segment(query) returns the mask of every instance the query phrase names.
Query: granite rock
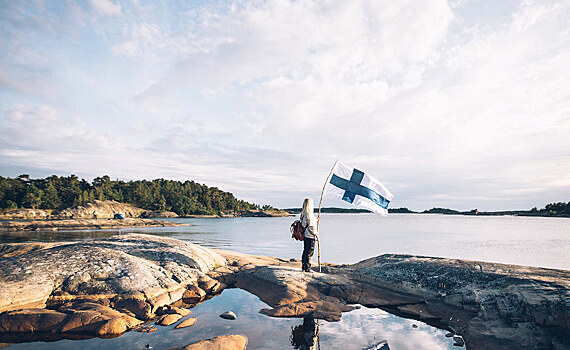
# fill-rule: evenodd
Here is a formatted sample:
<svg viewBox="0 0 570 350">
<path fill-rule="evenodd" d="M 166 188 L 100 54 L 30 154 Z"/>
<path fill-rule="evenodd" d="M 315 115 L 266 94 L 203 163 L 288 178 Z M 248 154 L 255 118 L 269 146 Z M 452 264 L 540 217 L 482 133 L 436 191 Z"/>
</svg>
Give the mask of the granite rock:
<svg viewBox="0 0 570 350">
<path fill-rule="evenodd" d="M 246 336 L 234 334 L 235 335 L 226 335 L 220 336 L 210 339 L 200 341 L 186 346 L 173 348 L 168 350 L 212 350 L 216 349 L 223 350 L 242 350 L 246 349 L 247 344 L 248 340 Z"/>
<path fill-rule="evenodd" d="M 469 349 L 544 349 L 557 348 L 558 344 L 568 344 L 570 331 L 570 271 L 462 260 L 388 254 L 365 260 L 352 265 L 335 265 L 327 264 L 322 267 L 323 273 L 306 274 L 301 272 L 299 261 L 250 255 L 218 250 L 228 261 L 228 266 L 211 271 L 209 275 L 233 287 L 237 287 L 250 291 L 271 307 L 260 312 L 277 317 L 301 317 L 309 315 L 331 321 L 339 320 L 343 312 L 353 309 L 352 304 L 360 304 L 370 307 L 378 307 L 395 314 L 422 321 L 437 327 L 450 330 L 463 338 Z"/>
<path fill-rule="evenodd" d="M 188 318 L 182 321 L 178 324 L 175 327 L 175 329 L 187 328 L 195 324 L 197 320 L 197 318 L 191 318 L 193 317 L 189 318 Z"/>
<path fill-rule="evenodd" d="M 97 336 L 119 334 L 136 326 L 143 320 L 154 318 L 159 308 L 181 301 L 189 286 L 197 288 L 198 280 L 212 269 L 226 265 L 226 261 L 222 256 L 208 249 L 186 242 L 158 236 L 131 234 L 110 237 L 106 239 L 71 243 L 19 245 L 0 245 L 0 286 L 0 342 L 7 333 L 21 332 L 52 333 L 64 334 L 71 333 L 91 334 Z M 179 318 L 190 311 L 186 309 L 168 307 L 168 315 Z"/>
</svg>

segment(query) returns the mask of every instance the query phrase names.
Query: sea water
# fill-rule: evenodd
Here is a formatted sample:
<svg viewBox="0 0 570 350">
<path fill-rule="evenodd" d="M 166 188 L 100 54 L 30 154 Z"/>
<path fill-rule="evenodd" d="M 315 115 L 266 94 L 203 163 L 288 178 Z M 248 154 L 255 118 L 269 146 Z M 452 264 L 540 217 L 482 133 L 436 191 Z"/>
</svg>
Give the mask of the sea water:
<svg viewBox="0 0 570 350">
<path fill-rule="evenodd" d="M 383 217 L 372 214 L 323 214 L 320 221 L 321 243 L 321 258 L 322 262 L 349 263 L 387 253 L 409 254 L 455 258 L 566 269 L 570 268 L 570 218 L 459 216 L 419 214 L 393 214 Z M 144 349 L 147 343 L 155 349 L 165 349 L 224 334 L 240 333 L 249 337 L 248 349 L 296 349 L 292 341 L 292 330 L 303 323 L 302 319 L 270 318 L 259 313 L 260 309 L 268 307 L 255 296 L 243 290 L 230 289 L 194 308 L 190 317 L 198 317 L 198 322 L 190 328 L 175 331 L 172 327 L 158 327 L 157 331 L 151 334 L 131 332 L 113 339 L 64 340 L 52 343 L 27 343 L 11 345 L 9 349 Z M 59 241 L 96 239 L 114 234 L 137 233 L 155 234 L 185 240 L 208 247 L 286 258 L 301 258 L 302 244 L 290 238 L 289 227 L 294 218 L 232 218 L 168 219 L 190 226 L 135 229 L 53 232 L 17 232 L 0 234 L 0 242 Z M 340 322 L 334 323 L 319 321 L 319 344 L 322 349 L 364 349 L 386 339 L 391 349 L 453 349 L 452 340 L 444 336 L 446 332 L 418 321 L 401 318 L 380 310 L 362 308 L 343 314 Z M 228 310 L 238 313 L 238 319 L 234 321 L 223 320 L 216 315 Z"/>
<path fill-rule="evenodd" d="M 474 216 L 423 214 L 391 214 L 385 217 L 365 213 L 361 214 L 322 214 L 320 222 L 321 247 L 321 261 L 335 263 L 351 263 L 382 254 L 392 253 L 454 258 L 570 270 L 570 218 L 557 218 L 502 216 Z M 301 257 L 302 243 L 292 239 L 288 229 L 294 217 L 273 218 L 189 218 L 163 219 L 186 224 L 190 226 L 155 228 L 53 232 L 49 231 L 0 233 L 0 242 L 65 241 L 95 239 L 123 233 L 142 233 L 162 235 L 188 241 L 212 248 L 218 248 L 253 254 L 276 256 L 282 258 Z"/>
<path fill-rule="evenodd" d="M 361 214 L 322 214 L 320 222 L 321 250 L 321 261 L 335 263 L 352 263 L 371 257 L 389 253 L 408 254 L 473 260 L 564 269 L 570 269 L 570 218 L 519 217 L 515 216 L 474 216 L 423 214 L 391 214 L 385 217 L 367 213 Z M 194 225 L 189 227 L 159 230 L 172 237 L 191 241 L 209 247 L 228 249 L 246 253 L 276 256 L 281 258 L 300 257 L 303 245 L 290 238 L 289 227 L 294 218 L 230 218 L 226 219 L 171 219 L 174 221 Z"/>
</svg>

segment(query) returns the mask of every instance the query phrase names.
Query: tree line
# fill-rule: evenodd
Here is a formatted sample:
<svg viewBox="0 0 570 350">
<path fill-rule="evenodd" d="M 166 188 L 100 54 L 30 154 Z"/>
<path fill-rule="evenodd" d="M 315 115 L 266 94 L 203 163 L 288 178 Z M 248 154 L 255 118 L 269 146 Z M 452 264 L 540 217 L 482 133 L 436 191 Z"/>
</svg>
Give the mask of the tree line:
<svg viewBox="0 0 570 350">
<path fill-rule="evenodd" d="M 83 179 L 79 179 L 76 175 L 64 176 L 53 175 L 42 179 L 31 179 L 28 174 L 24 174 L 14 178 L 0 176 L 0 209 L 14 209 L 23 208 L 59 210 L 99 200 L 113 200 L 134 205 L 147 210 L 171 211 L 181 216 L 195 214 L 204 215 L 260 209 L 259 205 L 239 200 L 231 193 L 222 191 L 216 187 L 211 187 L 191 181 L 178 181 L 161 179 L 129 181 L 113 180 L 108 176 L 97 177 L 90 183 Z M 263 209 L 272 209 L 267 204 Z"/>
<path fill-rule="evenodd" d="M 544 214 L 550 216 L 570 216 L 570 200 L 568 203 L 562 202 L 552 203 L 548 204 L 542 209 L 538 209 L 535 207 L 530 210 L 531 213 L 537 213 Z"/>
</svg>

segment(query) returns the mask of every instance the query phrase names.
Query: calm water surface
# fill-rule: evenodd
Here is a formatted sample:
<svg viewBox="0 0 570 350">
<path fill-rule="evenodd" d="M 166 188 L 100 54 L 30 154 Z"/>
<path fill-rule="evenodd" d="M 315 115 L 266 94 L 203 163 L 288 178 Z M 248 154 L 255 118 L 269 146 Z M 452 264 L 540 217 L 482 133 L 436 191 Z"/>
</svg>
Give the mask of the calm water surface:
<svg viewBox="0 0 570 350">
<path fill-rule="evenodd" d="M 477 260 L 565 269 L 570 269 L 570 218 L 513 217 L 515 216 L 488 217 L 417 214 L 391 214 L 385 218 L 374 214 L 323 214 L 320 223 L 322 261 L 334 263 L 350 263 L 386 253 L 397 253 Z M 292 218 L 235 218 L 231 219 L 176 219 L 172 221 L 192 223 L 192 227 L 167 231 L 176 238 L 192 241 L 210 247 L 229 249 L 247 253 L 269 255 L 285 258 L 300 257 L 302 247 L 300 243 L 292 240 L 288 231 Z"/>
<path fill-rule="evenodd" d="M 386 253 L 398 253 L 468 259 L 566 269 L 570 268 L 570 218 L 496 217 L 396 214 L 383 217 L 372 214 L 323 214 L 321 218 L 321 258 L 323 262 L 349 263 Z M 159 327 L 156 332 L 149 334 L 130 332 L 116 339 L 92 339 L 77 341 L 64 340 L 53 343 L 30 343 L 11 345 L 9 349 L 143 349 L 148 343 L 155 349 L 165 349 L 224 334 L 238 333 L 247 335 L 249 339 L 248 349 L 295 349 L 291 342 L 291 329 L 303 323 L 301 319 L 284 319 L 272 318 L 259 314 L 259 310 L 268 306 L 244 290 L 232 289 L 195 307 L 190 317 L 199 317 L 195 326 L 181 330 L 175 330 L 171 327 Z M 301 256 L 302 244 L 290 238 L 289 227 L 294 218 L 230 218 L 226 219 L 170 219 L 190 226 L 162 228 L 128 229 L 99 231 L 39 232 L 21 232 L 0 234 L 0 242 L 63 241 L 95 239 L 119 233 L 150 233 L 185 240 L 208 247 L 287 258 Z M 387 339 L 391 349 L 453 349 L 452 341 L 443 335 L 447 332 L 419 322 L 398 317 L 377 309 L 362 308 L 343 314 L 340 322 L 334 323 L 320 321 L 320 349 L 362 349 Z M 221 320 L 217 315 L 230 309 L 238 314 L 238 321 Z"/>
<path fill-rule="evenodd" d="M 564 269 L 570 270 L 570 218 L 515 217 L 511 216 L 489 217 L 418 214 L 391 214 L 385 218 L 374 214 L 323 214 L 321 218 L 321 261 L 336 263 L 351 263 L 386 253 L 399 253 L 486 261 Z M 170 219 L 170 221 L 190 224 L 192 226 L 98 231 L 40 232 L 5 233 L 0 235 L 0 242 L 59 241 L 92 239 L 105 237 L 113 234 L 135 232 L 163 235 L 200 244 L 207 247 L 233 250 L 246 253 L 268 255 L 285 258 L 300 257 L 302 244 L 290 238 L 289 227 L 294 218 L 240 218 L 208 219 Z"/>
<path fill-rule="evenodd" d="M 226 289 L 222 294 L 195 307 L 189 317 L 197 317 L 196 324 L 188 328 L 175 330 L 173 326 L 165 327 L 157 326 L 157 331 L 150 333 L 129 332 L 117 338 L 111 339 L 66 340 L 50 343 L 43 342 L 16 344 L 10 346 L 9 350 L 24 349 L 36 349 L 40 350 L 57 349 L 145 349 L 147 343 L 156 350 L 183 345 L 225 334 L 242 334 L 248 337 L 248 350 L 257 349 L 295 349 L 291 342 L 293 328 L 302 324 L 304 319 L 286 318 L 273 318 L 260 314 L 258 310 L 269 307 L 254 295 L 239 289 Z M 448 332 L 430 326 L 421 322 L 401 318 L 380 310 L 362 307 L 342 315 L 341 322 L 319 321 L 319 336 L 317 345 L 323 350 L 363 349 L 387 339 L 391 350 L 433 349 L 438 350 L 458 348 L 453 346 L 451 339 L 444 336 Z M 235 320 L 224 320 L 217 316 L 228 310 L 234 311 L 239 317 Z"/>
</svg>

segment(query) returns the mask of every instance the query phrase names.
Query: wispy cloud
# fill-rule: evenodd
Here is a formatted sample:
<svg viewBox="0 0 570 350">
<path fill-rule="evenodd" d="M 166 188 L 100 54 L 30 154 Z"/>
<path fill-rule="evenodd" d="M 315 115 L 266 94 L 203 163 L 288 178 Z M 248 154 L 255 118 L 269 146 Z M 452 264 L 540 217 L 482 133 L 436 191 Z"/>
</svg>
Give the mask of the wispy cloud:
<svg viewBox="0 0 570 350">
<path fill-rule="evenodd" d="M 121 14 L 121 3 L 115 3 L 109 0 L 89 0 L 89 5 L 98 13 L 102 15 L 109 16 L 115 16 Z"/>
</svg>

